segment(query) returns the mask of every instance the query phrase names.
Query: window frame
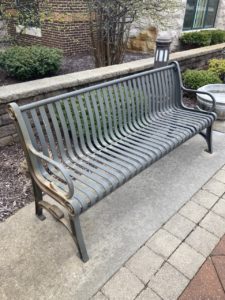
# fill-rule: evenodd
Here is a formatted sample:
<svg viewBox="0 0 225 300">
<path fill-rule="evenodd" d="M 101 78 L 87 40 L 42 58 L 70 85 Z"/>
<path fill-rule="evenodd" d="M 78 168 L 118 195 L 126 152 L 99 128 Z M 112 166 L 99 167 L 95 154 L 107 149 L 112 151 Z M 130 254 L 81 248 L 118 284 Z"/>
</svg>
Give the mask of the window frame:
<svg viewBox="0 0 225 300">
<path fill-rule="evenodd" d="M 217 5 L 215 10 L 216 10 L 215 16 L 213 22 L 213 24 L 214 25 L 205 27 L 205 23 L 207 15 L 206 10 L 208 13 L 209 3 L 210 0 L 207 0 L 207 5 L 206 5 L 204 18 L 203 27 L 198 27 L 194 28 L 194 22 L 196 14 L 196 10 L 198 2 L 199 1 L 196 1 L 194 9 L 194 18 L 192 23 L 192 27 L 190 28 L 184 28 L 185 17 L 186 15 L 186 10 L 187 6 L 186 5 L 185 12 L 184 18 L 182 31 L 190 31 L 205 30 L 215 28 L 215 24 L 218 12 L 218 11 L 220 0 L 218 0 Z M 188 3 L 188 0 L 187 1 Z"/>
<path fill-rule="evenodd" d="M 29 26 L 20 23 L 15 26 L 16 30 L 16 33 L 18 33 L 33 36 L 40 38 L 42 37 L 41 27 L 40 24 L 36 25 L 27 25 Z M 15 0 L 16 8 L 19 9 L 21 8 L 21 4 L 20 0 Z"/>
</svg>

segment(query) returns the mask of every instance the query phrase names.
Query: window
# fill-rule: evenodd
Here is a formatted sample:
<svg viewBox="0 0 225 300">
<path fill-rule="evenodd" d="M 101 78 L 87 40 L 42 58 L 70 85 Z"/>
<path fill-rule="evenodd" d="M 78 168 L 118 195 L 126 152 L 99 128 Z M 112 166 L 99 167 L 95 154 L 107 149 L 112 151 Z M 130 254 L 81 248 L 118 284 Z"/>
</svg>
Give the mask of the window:
<svg viewBox="0 0 225 300">
<path fill-rule="evenodd" d="M 18 13 L 18 21 L 19 25 L 22 25 L 26 27 L 40 27 L 40 22 L 39 9 L 38 0 L 32 0 L 34 1 L 28 0 L 16 0 L 16 4 Z"/>
<path fill-rule="evenodd" d="M 186 30 L 210 28 L 214 27 L 219 1 L 220 0 L 187 0 L 186 11 L 184 21 L 183 29 Z"/>
</svg>

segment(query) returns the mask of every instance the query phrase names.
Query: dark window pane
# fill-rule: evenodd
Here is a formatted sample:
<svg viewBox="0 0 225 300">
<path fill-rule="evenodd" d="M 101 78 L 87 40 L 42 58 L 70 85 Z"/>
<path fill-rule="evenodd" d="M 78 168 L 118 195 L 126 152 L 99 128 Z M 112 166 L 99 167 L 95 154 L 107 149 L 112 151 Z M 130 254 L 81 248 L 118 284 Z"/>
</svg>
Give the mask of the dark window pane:
<svg viewBox="0 0 225 300">
<path fill-rule="evenodd" d="M 34 1 L 26 0 L 21 0 L 19 1 L 18 12 L 19 12 L 18 17 L 19 24 L 24 26 L 31 27 L 39 27 L 40 25 L 40 18 L 39 11 L 38 0 L 32 0 Z"/>
<path fill-rule="evenodd" d="M 195 10 L 197 2 L 197 0 L 188 0 L 186 6 L 186 11 L 184 21 L 183 29 L 187 30 L 188 29 L 192 29 L 195 15 Z"/>
<path fill-rule="evenodd" d="M 207 28 L 214 27 L 215 20 L 217 12 L 218 4 L 219 0 L 209 0 L 208 7 L 205 20 L 205 26 L 203 27 Z"/>
</svg>

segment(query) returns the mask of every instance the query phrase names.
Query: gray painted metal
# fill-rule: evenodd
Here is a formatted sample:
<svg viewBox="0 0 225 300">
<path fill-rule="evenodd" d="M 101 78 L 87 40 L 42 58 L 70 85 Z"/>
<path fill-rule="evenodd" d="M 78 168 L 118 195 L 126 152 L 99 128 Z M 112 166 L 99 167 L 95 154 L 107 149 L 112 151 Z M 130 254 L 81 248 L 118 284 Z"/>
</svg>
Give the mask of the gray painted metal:
<svg viewBox="0 0 225 300">
<path fill-rule="evenodd" d="M 82 89 L 69 93 L 18 107 L 16 103 L 9 104 L 9 111 L 17 126 L 26 156 L 32 178 L 36 203 L 36 214 L 43 221 L 42 207 L 47 209 L 53 216 L 67 227 L 76 241 L 82 260 L 87 261 L 88 257 L 79 221 L 79 215 L 143 170 L 190 138 L 199 133 L 206 139 L 209 152 L 212 152 L 212 125 L 216 117 L 215 113 L 185 107 L 182 102 L 182 91 L 199 92 L 185 89 L 182 84 L 179 66 L 177 62 L 173 62 L 169 66 L 136 74 Z M 58 208 L 49 204 L 42 200 L 42 191 L 49 195 L 68 210 L 69 216 L 69 226 Z M 208 93 L 202 92 L 212 97 L 213 103 L 212 110 L 215 106 L 215 99 Z M 206 134 L 202 131 L 206 129 Z"/>
</svg>

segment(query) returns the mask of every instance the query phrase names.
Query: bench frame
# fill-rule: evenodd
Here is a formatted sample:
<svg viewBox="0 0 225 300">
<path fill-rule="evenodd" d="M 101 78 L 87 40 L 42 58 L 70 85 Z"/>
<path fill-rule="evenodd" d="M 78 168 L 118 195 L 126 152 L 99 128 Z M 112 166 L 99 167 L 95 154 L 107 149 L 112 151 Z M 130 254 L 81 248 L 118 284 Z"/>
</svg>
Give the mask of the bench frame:
<svg viewBox="0 0 225 300">
<path fill-rule="evenodd" d="M 62 165 L 35 149 L 31 143 L 28 133 L 26 129 L 26 125 L 23 119 L 19 108 L 16 103 L 11 103 L 8 109 L 11 117 L 14 121 L 25 153 L 32 180 L 35 202 L 35 208 L 36 216 L 42 221 L 44 220 L 43 209 L 47 210 L 55 219 L 63 224 L 68 230 L 72 236 L 78 248 L 81 259 L 85 262 L 89 260 L 80 224 L 79 215 L 74 214 L 74 209 L 68 200 L 74 195 L 74 188 L 73 183 L 68 172 Z M 53 182 L 50 185 L 49 182 L 44 182 L 39 170 L 38 164 L 35 167 L 35 162 L 38 157 L 55 168 L 61 173 L 68 185 L 68 193 L 62 193 Z M 180 90 L 181 103 L 182 101 L 182 92 L 209 95 L 212 100 L 212 111 L 214 111 L 216 103 L 215 98 L 210 93 L 188 89 L 185 88 L 182 83 L 181 75 L 179 66 L 177 62 L 173 62 L 176 66 L 176 67 L 181 85 Z M 54 199 L 65 208 L 69 216 L 69 221 L 64 217 L 64 213 L 57 206 L 49 204 L 49 203 L 43 200 L 43 192 L 47 194 Z M 206 133 L 200 132 L 201 136 L 205 139 L 208 147 L 208 152 L 212 153 L 213 150 L 212 145 L 212 125 L 206 129 Z M 186 110 L 194 110 L 186 107 L 182 102 L 182 107 Z M 26 105 L 28 108 L 32 103 Z M 88 88 L 82 89 L 85 92 Z M 58 95 L 56 98 L 61 98 Z M 196 109 L 200 110 L 202 109 L 198 108 Z"/>
</svg>

